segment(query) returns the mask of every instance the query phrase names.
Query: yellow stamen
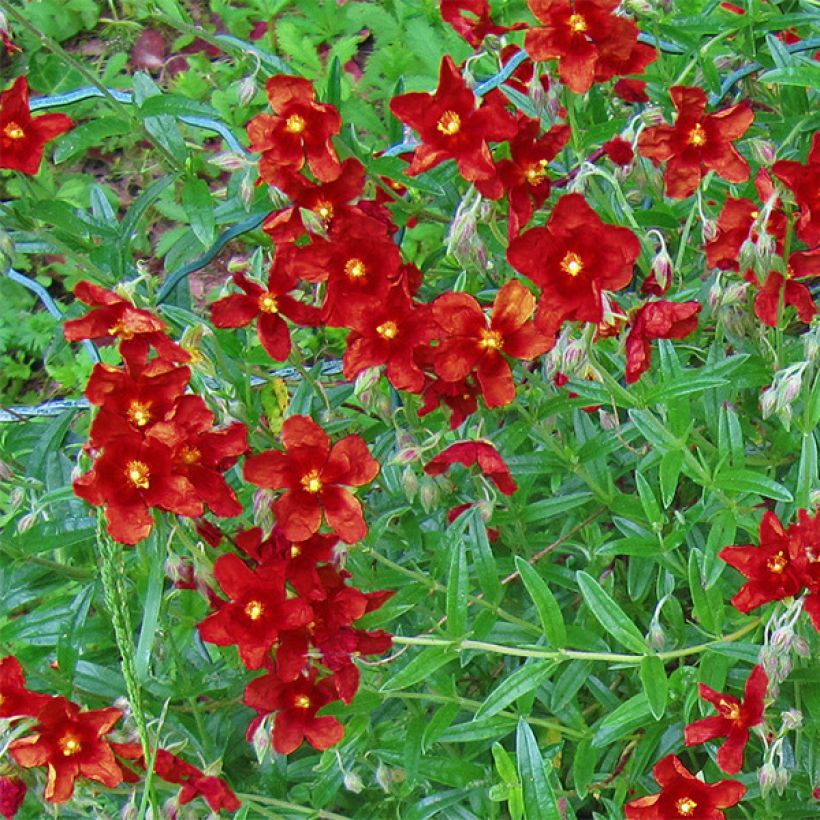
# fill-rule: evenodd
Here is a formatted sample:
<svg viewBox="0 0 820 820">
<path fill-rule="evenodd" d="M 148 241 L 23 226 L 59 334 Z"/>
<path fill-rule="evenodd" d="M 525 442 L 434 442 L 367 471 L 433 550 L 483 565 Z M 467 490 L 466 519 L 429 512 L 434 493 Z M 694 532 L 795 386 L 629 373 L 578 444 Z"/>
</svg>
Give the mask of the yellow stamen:
<svg viewBox="0 0 820 820">
<path fill-rule="evenodd" d="M 587 23 L 584 17 L 580 14 L 574 13 L 568 19 L 569 26 L 574 33 L 581 33 L 587 30 Z"/>
<path fill-rule="evenodd" d="M 311 704 L 310 698 L 305 695 L 297 695 L 294 700 L 294 707 L 302 709 L 306 709 L 310 708 Z"/>
<path fill-rule="evenodd" d="M 688 797 L 677 799 L 675 806 L 678 812 L 679 816 L 687 817 L 692 816 L 698 804 L 695 801 Z"/>
<path fill-rule="evenodd" d="M 290 558 L 294 558 L 298 557 L 301 553 L 301 549 L 296 544 L 292 544 L 290 551 Z"/>
<path fill-rule="evenodd" d="M 278 304 L 276 298 L 270 293 L 264 293 L 259 297 L 258 304 L 260 310 L 265 313 L 274 314 L 278 313 Z"/>
<path fill-rule="evenodd" d="M 3 130 L 3 134 L 9 138 L 15 140 L 21 139 L 25 137 L 25 132 L 16 122 L 12 121 L 7 124 Z"/>
<path fill-rule="evenodd" d="M 246 604 L 244 611 L 248 618 L 253 621 L 258 620 L 264 612 L 264 606 L 259 600 L 252 600 Z"/>
<path fill-rule="evenodd" d="M 353 279 L 361 278 L 366 275 L 367 269 L 363 261 L 358 258 L 351 258 L 345 263 L 344 270 L 347 276 Z"/>
<path fill-rule="evenodd" d="M 696 147 L 701 147 L 705 144 L 707 140 L 705 131 L 701 124 L 698 122 L 690 132 L 688 138 L 688 143 Z"/>
<path fill-rule="evenodd" d="M 151 421 L 151 414 L 149 409 L 151 404 L 150 402 L 141 402 L 134 400 L 131 403 L 127 412 L 127 417 L 131 423 L 138 427 L 144 427 Z"/>
<path fill-rule="evenodd" d="M 584 266 L 581 258 L 578 254 L 568 251 L 561 262 L 561 267 L 563 271 L 572 277 L 578 276 L 583 270 Z"/>
<path fill-rule="evenodd" d="M 772 573 L 779 574 L 783 572 L 788 564 L 788 560 L 782 551 L 780 551 L 767 561 L 767 567 Z"/>
<path fill-rule="evenodd" d="M 287 120 L 285 126 L 285 130 L 293 134 L 298 134 L 303 132 L 307 126 L 304 118 L 297 114 L 293 114 Z"/>
<path fill-rule="evenodd" d="M 479 347 L 488 350 L 500 350 L 503 346 L 503 337 L 499 331 L 486 329 L 481 329 L 481 338 L 479 342 Z"/>
<path fill-rule="evenodd" d="M 452 136 L 458 133 L 461 128 L 461 118 L 456 112 L 449 110 L 443 113 L 437 124 L 437 129 L 443 134 L 447 136 Z"/>
<path fill-rule="evenodd" d="M 318 471 L 314 469 L 310 471 L 301 478 L 301 484 L 305 491 L 312 493 L 319 493 L 322 488 L 322 483 L 320 479 Z"/>
<path fill-rule="evenodd" d="M 142 489 L 148 489 L 150 472 L 148 466 L 143 462 L 136 460 L 132 460 L 127 463 L 125 473 L 128 479 L 133 486 Z"/>
<path fill-rule="evenodd" d="M 83 749 L 80 743 L 76 738 L 69 734 L 65 734 L 58 742 L 63 755 L 67 757 L 78 753 Z"/>
<path fill-rule="evenodd" d="M 332 219 L 334 213 L 333 204 L 323 200 L 316 203 L 313 210 L 321 219 L 326 221 Z"/>
<path fill-rule="evenodd" d="M 179 457 L 183 463 L 189 465 L 197 463 L 201 457 L 201 452 L 196 447 L 190 446 L 184 446 Z"/>
<path fill-rule="evenodd" d="M 379 335 L 388 340 L 391 340 L 395 338 L 398 332 L 397 324 L 391 320 L 389 320 L 377 326 L 376 331 Z"/>
</svg>

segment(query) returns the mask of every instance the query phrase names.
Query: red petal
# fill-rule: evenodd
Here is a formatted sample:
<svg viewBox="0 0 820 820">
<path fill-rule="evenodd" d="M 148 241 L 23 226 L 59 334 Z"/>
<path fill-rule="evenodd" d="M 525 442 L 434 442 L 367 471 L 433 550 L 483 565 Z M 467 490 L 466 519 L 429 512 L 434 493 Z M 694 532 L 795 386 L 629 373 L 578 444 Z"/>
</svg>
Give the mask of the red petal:
<svg viewBox="0 0 820 820">
<path fill-rule="evenodd" d="M 329 486 L 322 493 L 322 501 L 328 525 L 334 530 L 345 543 L 354 543 L 364 538 L 367 533 L 367 526 L 363 518 L 361 503 L 349 491 L 337 486 Z"/>
</svg>

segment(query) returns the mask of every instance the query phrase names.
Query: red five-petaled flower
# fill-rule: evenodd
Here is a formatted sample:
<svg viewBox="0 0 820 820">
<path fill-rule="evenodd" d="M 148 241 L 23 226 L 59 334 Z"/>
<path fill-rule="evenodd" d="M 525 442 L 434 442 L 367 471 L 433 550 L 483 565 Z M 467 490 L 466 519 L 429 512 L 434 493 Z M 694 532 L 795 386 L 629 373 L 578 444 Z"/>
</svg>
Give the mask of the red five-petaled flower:
<svg viewBox="0 0 820 820">
<path fill-rule="evenodd" d="M 771 171 L 777 178 L 791 189 L 801 210 L 796 225 L 797 235 L 810 247 L 820 244 L 820 185 L 816 182 L 820 176 L 820 132 L 814 135 L 806 166 L 792 160 L 781 160 L 774 164 Z"/>
<path fill-rule="evenodd" d="M 74 127 L 74 121 L 64 114 L 54 113 L 32 118 L 30 113 L 28 85 L 25 77 L 19 77 L 11 88 L 0 95 L 0 168 L 13 169 L 33 176 L 38 172 L 46 143 Z"/>
<path fill-rule="evenodd" d="M 764 699 L 768 685 L 768 677 L 760 665 L 754 667 L 746 683 L 743 702 L 734 696 L 717 692 L 704 684 L 699 684 L 700 695 L 717 709 L 719 715 L 700 720 L 685 726 L 685 741 L 687 746 L 696 745 L 718 737 L 727 738 L 718 751 L 717 760 L 719 767 L 728 774 L 736 774 L 741 772 L 744 748 L 749 738 L 749 729 L 763 722 L 764 708 Z"/>
<path fill-rule="evenodd" d="M 249 669 L 258 669 L 265 661 L 281 630 L 298 628 L 308 623 L 313 615 L 310 604 L 298 598 L 285 599 L 284 562 L 266 565 L 251 571 L 237 555 L 228 554 L 220 557 L 214 565 L 214 574 L 222 589 L 232 599 L 197 625 L 202 639 L 220 646 L 237 645 L 242 660 Z"/>
<path fill-rule="evenodd" d="M 485 441 L 464 441 L 451 445 L 430 461 L 424 468 L 425 472 L 430 475 L 438 475 L 446 472 L 453 463 L 460 463 L 467 467 L 477 464 L 479 468 L 489 479 L 493 481 L 501 492 L 506 495 L 512 495 L 517 489 L 517 485 L 511 476 L 509 468 L 493 445 Z"/>
<path fill-rule="evenodd" d="M 719 552 L 719 557 L 750 580 L 732 598 L 732 604 L 740 611 L 746 613 L 768 602 L 796 595 L 802 587 L 807 558 L 799 531 L 793 527 L 786 531 L 774 512 L 767 511 L 760 522 L 760 546 L 744 545 L 726 547 Z"/>
<path fill-rule="evenodd" d="M 787 263 L 785 276 L 776 271 L 770 271 L 762 287 L 756 296 L 754 304 L 755 315 L 763 322 L 772 327 L 777 327 L 781 305 L 789 305 L 794 307 L 800 320 L 809 324 L 818 311 L 809 286 L 798 280 L 809 278 L 813 279 L 820 276 L 820 247 L 810 251 L 791 254 Z M 753 272 L 749 271 L 745 277 L 755 284 L 759 284 Z"/>
<path fill-rule="evenodd" d="M 525 23 L 517 23 L 512 26 L 503 26 L 494 24 L 490 15 L 490 9 L 488 0 L 441 0 L 440 10 L 443 20 L 451 25 L 457 33 L 463 37 L 472 47 L 477 48 L 488 34 L 500 35 L 512 30 L 518 30 L 526 27 Z"/>
<path fill-rule="evenodd" d="M 711 170 L 731 183 L 745 182 L 749 175 L 749 166 L 731 143 L 743 136 L 753 122 L 754 115 L 747 103 L 741 103 L 714 114 L 705 114 L 707 100 L 705 92 L 699 87 L 674 86 L 669 91 L 678 115 L 674 126 L 663 125 L 643 130 L 638 141 L 639 153 L 657 164 L 667 160 L 665 175 L 666 192 L 669 197 L 681 199 L 695 193 L 705 169 Z"/>
<path fill-rule="evenodd" d="M 554 343 L 554 337 L 542 334 L 530 318 L 535 310 L 535 299 L 526 286 L 517 280 L 511 280 L 497 292 L 489 322 L 477 301 L 467 293 L 445 293 L 432 303 L 433 317 L 446 335 L 435 350 L 435 370 L 440 377 L 450 382 L 462 380 L 475 369 L 488 408 L 509 404 L 515 398 L 515 387 L 510 366 L 502 354 L 521 359 L 529 360 L 549 350 Z"/>
<path fill-rule="evenodd" d="M 332 136 L 341 131 L 341 119 L 334 105 L 316 103 L 314 87 L 304 78 L 286 75 L 275 75 L 266 82 L 266 92 L 274 114 L 259 114 L 250 121 L 247 128 L 252 150 L 261 153 L 259 168 L 261 178 L 272 183 L 273 176 L 283 165 L 300 171 L 306 159 L 311 171 L 320 181 L 327 182 L 337 178 L 341 171 L 341 165 L 332 143 Z"/>
<path fill-rule="evenodd" d="M 200 770 L 166 750 L 158 749 L 156 753 L 155 766 L 155 774 L 167 782 L 182 785 L 178 798 L 179 805 L 184 805 L 201 795 L 213 812 L 226 811 L 237 811 L 242 805 L 234 793 L 224 781 L 214 776 L 207 776 Z"/>
<path fill-rule="evenodd" d="M 546 329 L 554 333 L 564 319 L 600 323 L 603 318 L 602 290 L 616 291 L 625 287 L 631 282 L 635 262 L 640 252 L 640 242 L 630 229 L 604 224 L 580 193 L 564 195 L 556 205 L 546 226 L 533 228 L 512 241 L 508 250 L 508 260 L 513 267 L 526 275 L 542 289 L 538 319 Z"/>
<path fill-rule="evenodd" d="M 676 820 L 681 817 L 690 820 L 722 820 L 725 816 L 722 810 L 736 805 L 746 792 L 746 787 L 737 781 L 723 780 L 713 784 L 707 784 L 690 773 L 675 755 L 669 755 L 657 763 L 653 769 L 654 776 L 661 788 L 661 792 L 631 801 L 624 807 L 627 820 Z"/>
<path fill-rule="evenodd" d="M 15 656 L 8 656 L 0 660 L 0 718 L 5 719 L 35 716 L 52 699 L 48 695 L 32 692 L 25 688 L 25 676 L 21 665 Z"/>
<path fill-rule="evenodd" d="M 9 753 L 17 764 L 26 768 L 48 766 L 48 779 L 44 796 L 49 802 L 62 803 L 70 799 L 74 790 L 74 781 L 80 776 L 97 781 L 111 789 L 122 783 L 123 775 L 109 744 L 103 737 L 121 717 L 121 711 L 113 707 L 81 713 L 78 706 L 61 697 L 55 697 L 38 713 L 38 723 L 34 726 L 33 733 L 12 742 L 9 747 Z"/>
<path fill-rule="evenodd" d="M 486 180 L 494 176 L 496 171 L 488 144 L 489 140 L 504 140 L 514 137 L 517 131 L 516 121 L 502 106 L 486 101 L 476 110 L 476 97 L 467 86 L 451 58 L 448 54 L 441 62 L 439 86 L 435 94 L 414 92 L 392 98 L 390 107 L 395 116 L 418 131 L 423 144 L 416 148 L 408 173 L 412 176 L 422 173 L 448 159 L 456 159 L 460 174 L 468 181 Z"/>
<path fill-rule="evenodd" d="M 294 541 L 306 540 L 319 529 L 323 512 L 329 526 L 347 543 L 358 541 L 366 535 L 367 527 L 363 519 L 361 503 L 344 487 L 364 485 L 373 480 L 379 472 L 379 463 L 371 456 L 364 440 L 355 434 L 347 436 L 332 446 L 326 433 L 309 417 L 297 414 L 284 421 L 281 433 L 286 452 L 269 451 L 247 458 L 244 464 L 244 478 L 261 487 L 287 490 L 272 506 L 276 518 L 286 537 Z"/>
</svg>

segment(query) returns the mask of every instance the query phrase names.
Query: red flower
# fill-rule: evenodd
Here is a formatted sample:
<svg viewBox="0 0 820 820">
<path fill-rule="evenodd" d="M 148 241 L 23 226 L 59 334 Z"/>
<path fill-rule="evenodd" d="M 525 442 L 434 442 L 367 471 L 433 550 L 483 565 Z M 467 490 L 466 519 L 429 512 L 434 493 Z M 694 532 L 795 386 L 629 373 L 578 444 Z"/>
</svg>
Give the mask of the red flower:
<svg viewBox="0 0 820 820">
<path fill-rule="evenodd" d="M 194 395 L 185 395 L 178 400 L 171 415 L 151 428 L 149 436 L 158 439 L 172 449 L 177 473 L 185 476 L 194 487 L 201 501 L 205 503 L 215 515 L 226 517 L 240 515 L 243 509 L 233 490 L 225 481 L 221 474 L 232 467 L 241 455 L 248 450 L 247 430 L 244 424 L 237 422 L 222 430 L 212 430 L 215 417 L 201 398 Z"/>
<path fill-rule="evenodd" d="M 391 99 L 390 108 L 394 115 L 417 130 L 423 144 L 416 148 L 407 175 L 414 176 L 420 174 L 448 159 L 455 159 L 462 177 L 471 182 L 490 179 L 495 176 L 496 171 L 488 144 L 492 140 L 506 140 L 515 136 L 517 128 L 515 119 L 501 106 L 486 100 L 476 110 L 476 97 L 466 84 L 451 58 L 448 54 L 442 59 L 438 91 L 434 94 L 413 92 Z"/>
<path fill-rule="evenodd" d="M 370 454 L 364 440 L 356 435 L 347 436 L 331 447 L 329 436 L 310 418 L 301 414 L 287 418 L 282 429 L 282 438 L 286 452 L 270 451 L 247 458 L 244 465 L 244 478 L 260 487 L 287 490 L 273 505 L 273 511 L 286 537 L 294 541 L 304 541 L 319 530 L 323 513 L 329 526 L 348 544 L 364 538 L 367 532 L 360 502 L 344 487 L 364 485 L 372 481 L 379 472 L 379 464 Z"/>
<path fill-rule="evenodd" d="M 728 197 L 717 220 L 717 233 L 714 239 L 707 243 L 705 247 L 707 262 L 710 267 L 716 267 L 722 270 L 738 270 L 741 247 L 748 239 L 753 241 L 758 237 L 753 227 L 760 214 L 760 207 L 750 199 Z M 781 253 L 786 227 L 786 217 L 780 210 L 774 210 L 767 221 L 766 231 L 776 238 L 776 252 Z"/>
<path fill-rule="evenodd" d="M 507 257 L 512 266 L 529 277 L 542 291 L 539 306 L 539 319 L 550 329 L 557 329 L 563 319 L 599 323 L 603 320 L 602 290 L 622 290 L 632 279 L 635 261 L 640 253 L 640 242 L 631 230 L 603 223 L 581 194 L 568 194 L 559 199 L 546 226 L 534 228 L 514 239 L 509 246 Z"/>
<path fill-rule="evenodd" d="M 112 707 L 104 709 L 82 712 L 77 705 L 61 697 L 54 697 L 40 712 L 32 734 L 13 741 L 7 749 L 16 763 L 25 768 L 48 766 L 48 780 L 44 795 L 47 802 L 62 803 L 70 799 L 73 793 L 75 780 L 80 776 L 97 781 L 109 788 L 114 788 L 122 782 L 123 775 L 109 744 L 103 737 L 121 717 L 122 711 Z"/>
<path fill-rule="evenodd" d="M 728 774 L 737 774 L 741 771 L 744 750 L 749 738 L 749 729 L 763 722 L 764 700 L 768 686 L 768 677 L 760 665 L 754 667 L 746 683 L 743 702 L 731 695 L 718 693 L 704 684 L 699 684 L 700 695 L 718 710 L 719 716 L 709 717 L 685 726 L 685 741 L 687 746 L 700 744 L 717 737 L 727 738 L 718 751 L 717 760 L 719 767 Z"/>
<path fill-rule="evenodd" d="M 18 77 L 13 86 L 8 90 L 0 94 L 0 168 L 11 169 L 30 175 L 37 174 L 42 158 L 45 144 L 74 127 L 74 120 L 63 114 L 53 113 L 31 118 L 28 85 L 25 77 Z"/>
<path fill-rule="evenodd" d="M 77 479 L 73 485 L 75 494 L 95 506 L 104 506 L 108 533 L 116 540 L 125 544 L 135 544 L 149 535 L 153 524 L 150 508 L 157 508 L 188 517 L 200 517 L 203 513 L 203 505 L 193 484 L 185 477 L 175 472 L 176 467 L 172 450 L 157 439 L 130 432 L 107 444 L 102 455 L 98 457 L 91 471 Z"/>
<path fill-rule="evenodd" d="M 719 552 L 719 557 L 747 577 L 748 581 L 732 599 L 732 604 L 740 611 L 746 613 L 768 602 L 780 600 L 797 594 L 803 585 L 803 577 L 806 567 L 807 557 L 798 530 L 791 528 L 786 531 L 774 512 L 766 511 L 760 525 L 760 546 L 747 545 L 726 547 Z"/>
<path fill-rule="evenodd" d="M 616 137 L 603 144 L 602 148 L 608 157 L 617 165 L 626 166 L 630 164 L 634 158 L 634 154 L 631 143 L 619 137 Z"/>
<path fill-rule="evenodd" d="M 234 281 L 245 294 L 231 294 L 211 304 L 211 320 L 217 328 L 233 328 L 246 326 L 256 319 L 259 339 L 269 356 L 276 361 L 285 361 L 290 354 L 291 348 L 290 332 L 283 315 L 300 324 L 313 325 L 319 322 L 318 312 L 289 295 L 296 285 L 295 277 L 287 269 L 285 253 L 280 250 L 270 272 L 267 290 L 238 272 L 232 276 Z"/>
<path fill-rule="evenodd" d="M 452 524 L 462 513 L 477 505 L 472 502 L 467 502 L 455 506 L 448 510 L 446 516 L 448 523 Z M 496 542 L 500 536 L 500 532 L 499 529 L 487 527 L 487 536 L 490 542 Z"/>
<path fill-rule="evenodd" d="M 697 301 L 677 303 L 662 300 L 645 304 L 633 315 L 630 330 L 626 340 L 626 383 L 635 383 L 649 367 L 651 359 L 651 344 L 649 340 L 662 338 L 667 339 L 681 339 L 693 332 L 697 326 L 699 313 L 702 307 Z"/>
<path fill-rule="evenodd" d="M 613 88 L 613 92 L 624 101 L 630 103 L 644 103 L 649 102 L 649 98 L 645 90 L 647 85 L 646 81 L 626 79 L 620 79 L 615 84 Z"/>
<path fill-rule="evenodd" d="M 804 581 L 810 593 L 804 600 L 803 608 L 809 615 L 816 630 L 820 631 L 820 514 L 810 515 L 807 510 L 801 509 L 798 513 L 798 522 L 790 527 L 790 532 L 798 541 L 806 556 L 807 563 L 804 575 Z"/>
<path fill-rule="evenodd" d="M 638 139 L 638 152 L 657 164 L 668 160 L 665 173 L 666 192 L 669 197 L 681 199 L 694 193 L 706 168 L 733 183 L 743 182 L 749 178 L 749 166 L 731 143 L 743 136 L 754 121 L 754 115 L 747 103 L 741 103 L 714 114 L 705 114 L 707 99 L 704 90 L 698 87 L 675 86 L 670 89 L 670 96 L 678 113 L 674 126 L 663 125 L 643 130 Z"/>
<path fill-rule="evenodd" d="M 761 289 L 756 296 L 754 304 L 755 315 L 763 322 L 772 327 L 777 327 L 780 304 L 793 306 L 802 322 L 809 324 L 818 311 L 809 287 L 798 279 L 817 278 L 820 274 L 820 247 L 811 251 L 795 253 L 790 256 L 785 277 L 776 271 L 771 271 Z M 751 271 L 746 278 L 759 284 Z"/>
<path fill-rule="evenodd" d="M 320 181 L 327 182 L 336 179 L 341 172 L 341 165 L 332 143 L 332 136 L 341 131 L 341 119 L 334 105 L 316 103 L 314 87 L 304 78 L 286 75 L 276 75 L 267 80 L 266 92 L 274 114 L 259 114 L 247 124 L 251 150 L 262 153 L 259 168 L 261 178 L 270 183 L 282 166 L 300 170 L 304 165 L 306 159 L 311 171 Z"/>
<path fill-rule="evenodd" d="M 530 57 L 536 61 L 559 59 L 559 76 L 572 92 L 582 94 L 589 90 L 593 83 L 607 80 L 618 74 L 641 73 L 646 66 L 655 59 L 654 50 L 637 42 L 638 30 L 633 22 L 613 13 L 620 3 L 616 0 L 528 0 L 528 5 L 543 26 L 529 29 L 525 39 L 525 47 Z"/>
<path fill-rule="evenodd" d="M 493 445 L 485 441 L 461 441 L 448 447 L 434 458 L 423 468 L 428 475 L 438 475 L 447 471 L 451 465 L 458 462 L 467 467 L 477 464 L 482 473 L 495 483 L 499 490 L 506 495 L 512 495 L 517 489 L 517 485 L 511 475 L 509 468 Z"/>
<path fill-rule="evenodd" d="M 662 790 L 658 794 L 646 796 L 630 802 L 624 807 L 627 820 L 674 820 L 681 817 L 690 820 L 723 820 L 725 816 L 721 810 L 736 805 L 746 792 L 746 787 L 737 781 L 723 780 L 713 784 L 707 784 L 690 773 L 675 755 L 668 755 L 654 766 L 653 773 Z"/>
<path fill-rule="evenodd" d="M 794 161 L 782 160 L 773 165 L 772 172 L 779 180 L 790 188 L 800 209 L 800 215 L 796 224 L 796 230 L 799 238 L 811 248 L 820 244 L 820 186 L 816 183 L 820 173 L 820 132 L 815 132 L 806 165 Z"/>
<path fill-rule="evenodd" d="M 424 375 L 414 359 L 414 351 L 418 346 L 427 344 L 435 335 L 435 327 L 430 318 L 430 312 L 426 305 L 412 302 L 402 284 L 395 284 L 390 290 L 384 300 L 363 302 L 360 310 L 349 315 L 349 324 L 353 329 L 348 338 L 343 363 L 344 377 L 351 381 L 360 373 L 368 368 L 385 365 L 388 379 L 396 389 L 419 393 L 424 385 Z"/>
<path fill-rule="evenodd" d="M 236 555 L 228 554 L 220 557 L 214 565 L 214 576 L 231 600 L 203 620 L 198 626 L 202 640 L 221 646 L 237 645 L 241 659 L 249 669 L 257 669 L 263 665 L 281 630 L 298 628 L 308 623 L 313 615 L 310 605 L 298 598 L 286 599 L 284 574 L 281 562 L 260 567 L 253 571 Z"/>
<path fill-rule="evenodd" d="M 488 34 L 500 35 L 510 31 L 526 28 L 526 23 L 517 23 L 512 26 L 503 26 L 494 24 L 491 18 L 488 0 L 441 0 L 440 9 L 443 20 L 451 25 L 456 32 L 461 36 L 474 48 L 478 48 Z"/>
<path fill-rule="evenodd" d="M 21 665 L 16 657 L 10 655 L 0 660 L 0 718 L 11 719 L 18 717 L 34 717 L 51 700 L 50 696 L 29 691 L 25 687 L 25 676 Z"/>
<path fill-rule="evenodd" d="M 221 779 L 214 776 L 207 776 L 200 770 L 166 750 L 157 749 L 154 770 L 158 777 L 167 782 L 182 785 L 178 798 L 179 804 L 184 805 L 201 795 L 213 812 L 227 811 L 234 812 L 241 808 L 241 803 L 227 784 Z"/>
<path fill-rule="evenodd" d="M 338 699 L 335 685 L 331 676 L 316 682 L 317 671 L 314 667 L 309 674 L 284 684 L 273 672 L 255 679 L 246 687 L 244 703 L 263 715 L 276 711 L 273 734 L 273 747 L 279 754 L 289 754 L 296 750 L 305 739 L 317 750 L 325 750 L 340 742 L 344 735 L 344 728 L 335 718 L 328 716 L 317 716 L 317 712 L 326 705 Z M 255 724 L 251 724 L 250 733 Z"/>
<path fill-rule="evenodd" d="M 16 777 L 0 777 L 0 815 L 9 820 L 14 817 L 25 799 L 27 788 L 24 782 L 20 779 Z"/>
<path fill-rule="evenodd" d="M 527 118 L 520 126 L 517 134 L 510 142 L 511 159 L 502 159 L 497 164 L 498 176 L 487 182 L 477 181 L 476 186 L 484 196 L 492 197 L 497 196 L 496 187 L 499 181 L 508 195 L 510 207 L 508 226 L 508 236 L 515 236 L 531 219 L 535 208 L 541 207 L 550 195 L 551 186 L 547 171 L 548 165 L 568 142 L 571 129 L 566 125 L 554 125 L 545 133 L 541 135 L 541 123 Z"/>
<path fill-rule="evenodd" d="M 81 302 L 95 307 L 81 318 L 66 321 L 64 325 L 64 335 L 68 342 L 112 336 L 118 340 L 123 358 L 147 359 L 149 346 L 153 346 L 161 358 L 173 362 L 186 362 L 191 358 L 189 353 L 166 336 L 167 325 L 152 313 L 134 307 L 132 303 L 115 293 L 88 281 L 82 281 L 74 288 L 74 294 Z"/>
<path fill-rule="evenodd" d="M 471 376 L 454 382 L 450 382 L 440 378 L 428 378 L 422 392 L 423 404 L 417 414 L 422 417 L 437 409 L 443 402 L 451 409 L 450 429 L 455 429 L 478 408 L 476 397 L 480 391 Z"/>
</svg>

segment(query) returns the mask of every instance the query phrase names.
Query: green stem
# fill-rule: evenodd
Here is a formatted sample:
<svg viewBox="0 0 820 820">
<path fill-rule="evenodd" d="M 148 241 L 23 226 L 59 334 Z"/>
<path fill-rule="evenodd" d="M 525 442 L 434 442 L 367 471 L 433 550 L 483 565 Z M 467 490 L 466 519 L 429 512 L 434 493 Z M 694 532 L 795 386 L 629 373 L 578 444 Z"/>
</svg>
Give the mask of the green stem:
<svg viewBox="0 0 820 820">
<path fill-rule="evenodd" d="M 320 818 L 323 820 L 349 820 L 348 817 L 331 812 L 320 810 L 257 794 L 237 793 L 237 797 L 244 802 L 253 803 L 263 806 L 269 806 L 300 813 L 313 818 Z M 279 814 L 266 815 L 267 816 L 281 818 Z"/>
</svg>

